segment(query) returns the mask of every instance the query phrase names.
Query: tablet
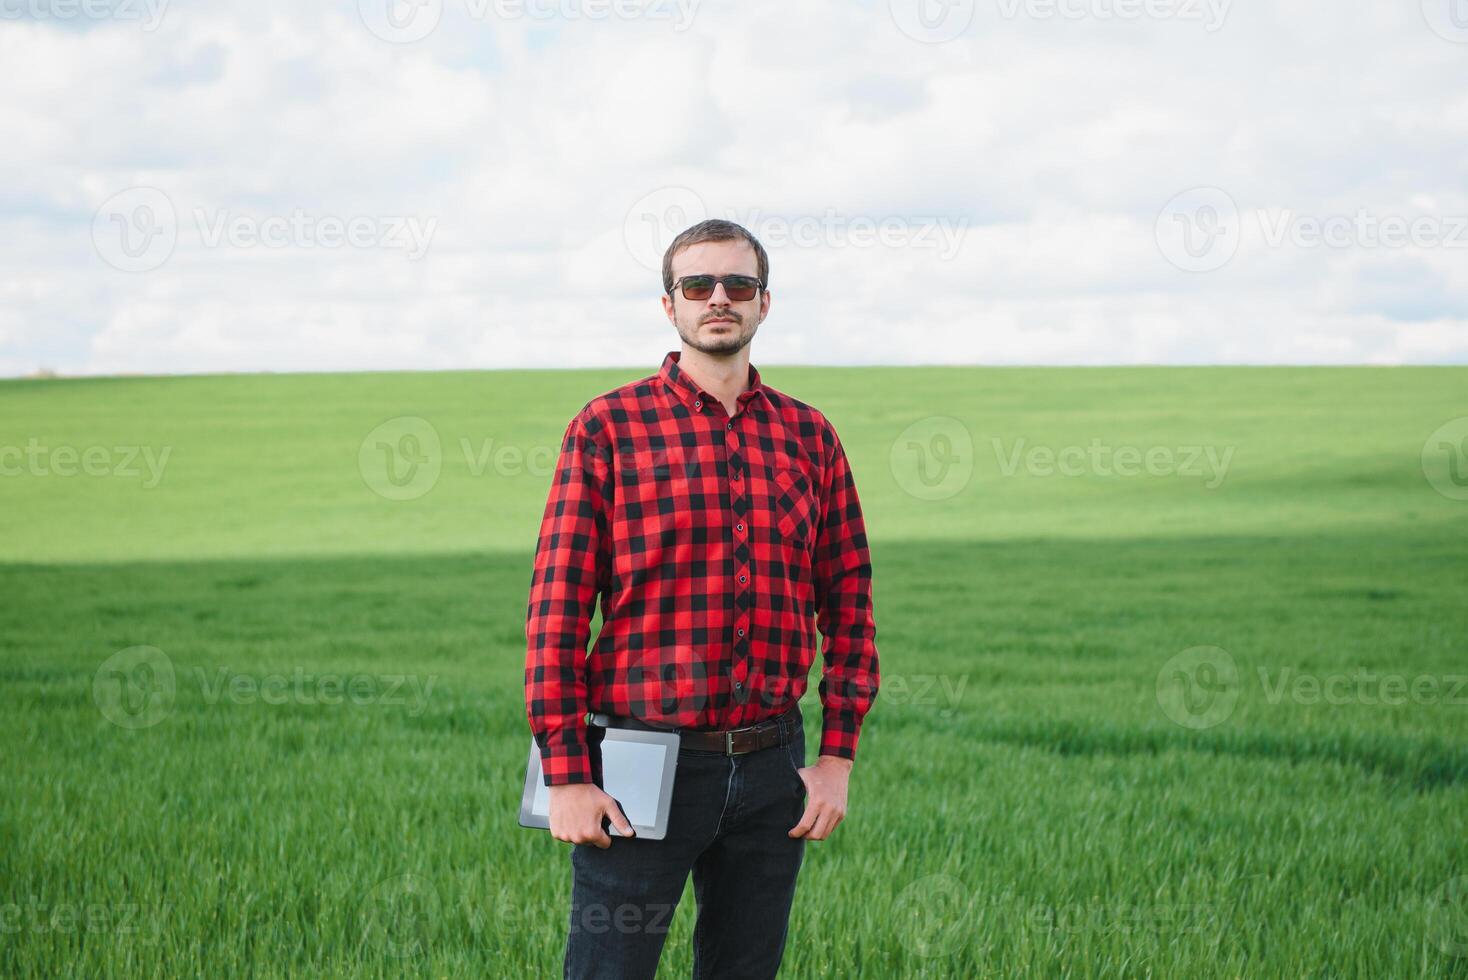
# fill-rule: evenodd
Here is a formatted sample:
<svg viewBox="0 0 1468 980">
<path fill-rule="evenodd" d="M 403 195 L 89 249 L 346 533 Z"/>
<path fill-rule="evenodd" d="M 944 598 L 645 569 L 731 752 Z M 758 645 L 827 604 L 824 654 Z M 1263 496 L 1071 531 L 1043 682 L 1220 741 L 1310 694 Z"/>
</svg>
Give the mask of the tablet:
<svg viewBox="0 0 1468 980">
<path fill-rule="evenodd" d="M 587 739 L 592 763 L 593 781 L 617 801 L 638 838 L 660 840 L 665 839 L 678 756 L 679 734 L 672 732 L 656 732 L 589 725 Z M 521 805 L 519 824 L 525 827 L 549 829 L 549 788 L 544 784 L 539 747 L 532 737 Z M 604 818 L 604 829 L 610 836 L 623 836 Z"/>
</svg>

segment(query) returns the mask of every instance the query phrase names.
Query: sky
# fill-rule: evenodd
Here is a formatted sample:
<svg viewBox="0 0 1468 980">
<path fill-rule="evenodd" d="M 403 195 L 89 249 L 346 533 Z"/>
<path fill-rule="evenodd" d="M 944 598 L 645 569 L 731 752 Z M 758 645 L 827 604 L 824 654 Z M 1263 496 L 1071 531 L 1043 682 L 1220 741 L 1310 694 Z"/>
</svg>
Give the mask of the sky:
<svg viewBox="0 0 1468 980">
<path fill-rule="evenodd" d="M 0 376 L 612 366 L 655 366 L 679 340 L 659 308 L 661 252 L 677 231 L 708 216 L 738 220 L 769 249 L 772 309 L 752 345 L 755 364 L 1468 364 L 1468 0 L 806 0 L 250 0 L 0 0 Z"/>
</svg>

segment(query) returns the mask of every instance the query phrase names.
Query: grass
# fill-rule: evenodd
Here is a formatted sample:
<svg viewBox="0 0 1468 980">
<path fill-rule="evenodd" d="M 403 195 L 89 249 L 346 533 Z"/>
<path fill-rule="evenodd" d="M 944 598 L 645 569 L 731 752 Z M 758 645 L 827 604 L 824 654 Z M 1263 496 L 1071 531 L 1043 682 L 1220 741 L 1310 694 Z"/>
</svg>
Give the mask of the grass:
<svg viewBox="0 0 1468 980">
<path fill-rule="evenodd" d="M 783 976 L 1468 976 L 1468 504 L 1433 490 L 1421 460 L 1430 433 L 1468 410 L 1464 369 L 817 370 L 760 366 L 767 381 L 820 407 L 834 420 L 853 463 L 871 531 L 883 683 L 853 771 L 849 816 L 830 841 L 808 844 Z M 515 824 L 528 737 L 522 694 L 524 600 L 549 459 L 571 414 L 589 397 L 648 371 L 217 377 L 0 383 L 0 445 L 35 449 L 0 493 L 0 971 L 6 976 L 341 975 L 558 976 L 570 896 L 567 846 Z M 441 473 L 423 495 L 401 500 L 359 452 L 373 428 L 402 415 L 428 419 L 440 444 Z M 1124 477 L 1090 461 L 1067 477 L 1028 452 L 1092 447 L 1168 451 L 1171 467 Z M 687 976 L 694 905 L 690 886 L 668 936 L 663 973 Z M 135 673 L 165 663 L 173 669 L 173 697 L 117 704 L 111 668 L 155 692 L 162 679 Z M 1175 472 L 1193 446 L 1228 464 L 1201 475 Z M 62 446 L 93 453 L 95 475 L 68 475 Z M 812 746 L 820 725 L 814 689 L 804 703 Z M 144 448 L 167 463 L 147 488 Z M 1177 701 L 1178 669 L 1197 682 Z"/>
</svg>

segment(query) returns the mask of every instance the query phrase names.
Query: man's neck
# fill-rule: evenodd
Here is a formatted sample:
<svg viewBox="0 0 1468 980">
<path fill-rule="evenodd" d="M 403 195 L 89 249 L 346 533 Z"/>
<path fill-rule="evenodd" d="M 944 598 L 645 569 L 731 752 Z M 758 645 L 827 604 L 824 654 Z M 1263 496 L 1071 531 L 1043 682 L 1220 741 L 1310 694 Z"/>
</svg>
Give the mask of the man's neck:
<svg viewBox="0 0 1468 980">
<path fill-rule="evenodd" d="M 748 389 L 749 346 L 745 346 L 737 353 L 723 357 L 710 355 L 690 348 L 684 344 L 678 362 L 681 370 L 688 374 L 695 383 L 717 398 L 732 416 L 737 405 L 737 397 Z"/>
</svg>

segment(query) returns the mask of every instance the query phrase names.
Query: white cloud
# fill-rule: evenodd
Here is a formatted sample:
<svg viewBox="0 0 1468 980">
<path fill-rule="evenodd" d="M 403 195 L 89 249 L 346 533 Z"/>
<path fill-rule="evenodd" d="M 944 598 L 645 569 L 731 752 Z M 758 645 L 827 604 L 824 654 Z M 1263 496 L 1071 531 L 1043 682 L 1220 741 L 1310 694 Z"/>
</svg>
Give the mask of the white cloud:
<svg viewBox="0 0 1468 980">
<path fill-rule="evenodd" d="M 626 241 L 708 214 L 745 220 L 769 240 L 775 305 L 755 344 L 755 363 L 1373 363 L 1468 362 L 1468 245 L 1271 244 L 1265 232 L 1278 215 L 1330 224 L 1346 218 L 1468 220 L 1460 157 L 1468 110 L 1460 79 L 1463 50 L 1432 31 L 1417 5 L 1225 5 L 1219 30 L 1186 19 L 1101 17 L 1116 4 L 987 1 L 954 41 L 924 45 L 902 34 L 881 3 L 698 2 L 689 30 L 656 18 L 499 18 L 472 0 L 446 0 L 438 27 L 416 44 L 390 44 L 368 31 L 356 2 L 231 4 L 170 3 L 155 32 L 131 22 L 60 24 L 43 16 L 0 20 L 0 57 L 9 81 L 0 112 L 0 373 L 55 367 L 65 373 L 652 364 L 678 341 L 657 307 L 658 275 Z M 1238 253 L 1213 272 L 1186 272 L 1172 264 L 1153 232 L 1162 205 L 1189 187 L 1220 187 L 1239 208 Z M 136 185 L 163 190 L 176 218 L 177 246 L 160 267 L 128 274 L 108 266 L 92 235 L 102 202 Z M 416 220 L 434 227 L 424 258 L 386 247 L 209 244 L 219 215 L 259 229 L 301 214 L 311 224 Z M 895 246 L 867 243 L 885 221 Z"/>
</svg>

